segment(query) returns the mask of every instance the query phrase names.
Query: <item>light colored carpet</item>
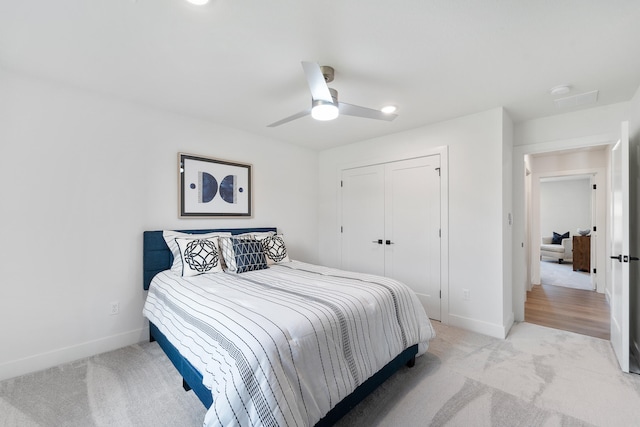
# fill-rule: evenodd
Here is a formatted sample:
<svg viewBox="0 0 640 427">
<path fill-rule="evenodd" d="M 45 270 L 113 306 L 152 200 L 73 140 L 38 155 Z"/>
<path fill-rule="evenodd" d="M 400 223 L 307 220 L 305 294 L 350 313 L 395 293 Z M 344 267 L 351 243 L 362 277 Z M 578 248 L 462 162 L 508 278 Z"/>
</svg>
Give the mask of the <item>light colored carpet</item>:
<svg viewBox="0 0 640 427">
<path fill-rule="evenodd" d="M 201 426 L 206 410 L 194 394 L 184 392 L 180 376 L 157 343 L 142 343 L 36 373 L 0 382 L 0 427 L 53 427 L 70 426 L 77 427 L 106 426 Z"/>
<path fill-rule="evenodd" d="M 572 262 L 560 264 L 557 261 L 543 260 L 540 263 L 540 277 L 542 285 L 550 285 L 567 287 L 576 289 L 593 290 L 591 283 L 589 272 L 573 271 Z"/>
<path fill-rule="evenodd" d="M 442 325 L 435 323 L 438 337 L 432 343 L 426 357 L 417 359 L 415 370 L 404 369 L 391 378 L 341 421 L 339 426 L 497 426 L 640 426 L 640 376 L 620 372 L 609 342 L 600 339 L 526 323 L 516 324 L 505 341 Z"/>
<path fill-rule="evenodd" d="M 608 341 L 526 323 L 516 324 L 505 341 L 434 323 L 437 334 L 425 356 L 418 358 L 414 368 L 403 368 L 338 423 L 339 427 L 380 426 L 545 426 L 630 426 L 640 424 L 640 376 L 620 373 Z M 192 392 L 183 392 L 181 380 L 156 343 L 143 343 L 30 375 L 0 382 L 0 426 L 201 426 L 205 410 Z"/>
</svg>

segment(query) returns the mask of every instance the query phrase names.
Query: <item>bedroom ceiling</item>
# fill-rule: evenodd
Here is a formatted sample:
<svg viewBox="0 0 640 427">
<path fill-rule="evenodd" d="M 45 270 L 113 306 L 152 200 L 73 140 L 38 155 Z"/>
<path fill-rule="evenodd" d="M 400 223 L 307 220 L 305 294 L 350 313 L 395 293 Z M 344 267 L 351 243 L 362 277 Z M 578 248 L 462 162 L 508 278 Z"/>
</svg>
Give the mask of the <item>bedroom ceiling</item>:
<svg viewBox="0 0 640 427">
<path fill-rule="evenodd" d="M 503 105 L 516 122 L 524 120 L 630 100 L 640 83 L 640 2 L 636 0 L 551 0 L 529 1 L 485 0 L 394 1 L 336 0 L 313 1 L 215 0 L 204 6 L 195 6 L 183 0 L 37 0 L 0 2 L 0 67 L 83 89 L 198 118 L 314 149 L 323 149 L 401 131 Z M 399 117 L 393 123 L 343 116 L 331 122 L 317 122 L 308 116 L 272 129 L 266 125 L 309 107 L 310 97 L 300 62 L 305 60 L 335 67 L 336 73 L 333 84 L 343 101 L 373 108 L 397 104 Z M 557 108 L 554 98 L 584 94 L 598 89 L 597 104 Z M 572 85 L 570 94 L 553 97 L 548 90 L 562 84 Z"/>
</svg>

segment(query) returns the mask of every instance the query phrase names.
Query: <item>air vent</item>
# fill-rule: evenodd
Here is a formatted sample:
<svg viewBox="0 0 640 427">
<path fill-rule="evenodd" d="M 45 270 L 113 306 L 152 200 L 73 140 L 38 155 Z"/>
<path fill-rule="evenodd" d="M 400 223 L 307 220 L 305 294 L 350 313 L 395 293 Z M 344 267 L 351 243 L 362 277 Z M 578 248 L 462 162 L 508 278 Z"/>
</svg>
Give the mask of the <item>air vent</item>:
<svg viewBox="0 0 640 427">
<path fill-rule="evenodd" d="M 567 97 L 554 99 L 555 107 L 562 108 L 569 108 L 596 103 L 598 98 L 598 89 L 593 91 Z"/>
</svg>

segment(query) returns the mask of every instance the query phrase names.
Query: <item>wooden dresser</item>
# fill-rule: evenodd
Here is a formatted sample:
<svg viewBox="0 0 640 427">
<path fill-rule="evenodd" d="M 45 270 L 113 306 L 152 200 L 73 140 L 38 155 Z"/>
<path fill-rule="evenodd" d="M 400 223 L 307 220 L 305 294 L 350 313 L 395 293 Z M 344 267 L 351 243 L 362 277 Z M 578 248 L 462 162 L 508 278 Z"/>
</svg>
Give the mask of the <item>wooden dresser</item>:
<svg viewBox="0 0 640 427">
<path fill-rule="evenodd" d="M 590 236 L 573 236 L 573 270 L 577 271 L 581 270 L 582 271 L 590 272 Z"/>
</svg>

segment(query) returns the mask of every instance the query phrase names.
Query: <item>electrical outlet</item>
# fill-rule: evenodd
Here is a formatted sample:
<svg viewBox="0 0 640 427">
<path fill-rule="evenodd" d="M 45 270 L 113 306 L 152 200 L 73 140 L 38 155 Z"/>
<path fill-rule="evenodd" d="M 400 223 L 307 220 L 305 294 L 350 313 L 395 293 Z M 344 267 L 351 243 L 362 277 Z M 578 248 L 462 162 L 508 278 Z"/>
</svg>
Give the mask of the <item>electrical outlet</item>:
<svg viewBox="0 0 640 427">
<path fill-rule="evenodd" d="M 470 290 L 468 289 L 463 289 L 463 299 L 468 301 L 469 299 L 470 301 Z"/>
<path fill-rule="evenodd" d="M 115 315 L 119 314 L 119 302 L 117 301 L 113 301 L 115 302 L 111 302 L 110 307 L 110 313 L 111 315 Z"/>
</svg>

